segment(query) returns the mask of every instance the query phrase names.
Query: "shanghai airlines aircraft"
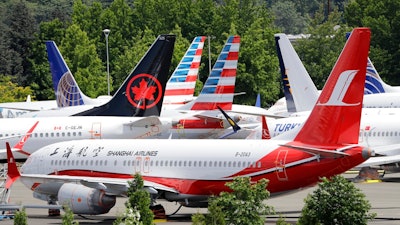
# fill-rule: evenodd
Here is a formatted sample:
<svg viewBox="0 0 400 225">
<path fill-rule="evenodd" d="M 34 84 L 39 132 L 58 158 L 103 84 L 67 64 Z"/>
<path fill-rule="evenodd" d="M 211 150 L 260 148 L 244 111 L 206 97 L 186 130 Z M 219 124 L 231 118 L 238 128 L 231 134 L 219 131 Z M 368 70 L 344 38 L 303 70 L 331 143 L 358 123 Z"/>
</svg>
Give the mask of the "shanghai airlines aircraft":
<svg viewBox="0 0 400 225">
<path fill-rule="evenodd" d="M 28 129 L 35 125 L 34 129 L 30 132 L 29 139 L 18 153 L 17 158 L 26 158 L 28 154 L 48 144 L 66 140 L 105 138 L 138 138 L 153 135 L 163 130 L 163 126 L 171 127 L 170 119 L 165 122 L 161 122 L 159 118 L 153 118 L 160 115 L 164 92 L 173 51 L 175 39 L 175 35 L 160 35 L 153 44 L 110 101 L 103 105 L 81 113 L 81 116 L 67 117 L 52 117 L 22 118 L 4 119 L 0 120 L 0 140 L 14 144 L 26 133 Z M 0 155 L 5 160 L 5 152 L 4 148 Z"/>
<path fill-rule="evenodd" d="M 369 48 L 370 32 L 368 28 L 358 28 L 353 31 L 332 72 L 320 96 L 309 118 L 297 134 L 289 133 L 267 140 L 174 140 L 170 139 L 156 140 L 141 139 L 133 140 L 86 140 L 63 142 L 47 146 L 33 153 L 21 168 L 21 175 L 18 171 L 11 151 L 8 150 L 8 176 L 6 184 L 7 189 L 19 177 L 28 188 L 34 191 L 34 196 L 52 203 L 67 204 L 75 214 L 99 214 L 106 213 L 114 206 L 116 197 L 127 195 L 128 181 L 132 180 L 134 173 L 141 173 L 145 186 L 153 198 L 164 198 L 171 201 L 176 201 L 186 206 L 203 206 L 210 195 L 217 195 L 222 191 L 229 191 L 225 184 L 237 176 L 249 176 L 254 182 L 264 178 L 269 180 L 268 189 L 273 195 L 310 186 L 319 181 L 320 177 L 339 174 L 359 164 L 369 157 L 369 150 L 357 144 L 365 78 L 366 62 Z"/>
</svg>

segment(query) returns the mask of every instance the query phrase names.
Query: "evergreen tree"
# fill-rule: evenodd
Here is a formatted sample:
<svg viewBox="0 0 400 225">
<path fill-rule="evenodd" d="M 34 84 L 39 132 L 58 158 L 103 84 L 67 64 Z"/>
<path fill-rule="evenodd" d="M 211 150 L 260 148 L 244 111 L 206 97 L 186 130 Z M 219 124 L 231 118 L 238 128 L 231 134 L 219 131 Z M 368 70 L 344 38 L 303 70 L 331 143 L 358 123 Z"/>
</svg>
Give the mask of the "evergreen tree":
<svg viewBox="0 0 400 225">
<path fill-rule="evenodd" d="M 333 225 L 337 224 L 346 225 L 366 225 L 368 221 L 373 219 L 377 214 L 372 213 L 368 213 L 371 207 L 370 203 L 365 199 L 365 195 L 350 182 L 340 175 L 332 177 L 331 181 L 326 178 L 322 178 L 321 182 L 318 184 L 318 188 L 311 194 L 309 194 L 305 200 L 305 205 L 302 210 L 301 216 L 298 222 L 300 224 L 316 224 Z"/>
</svg>

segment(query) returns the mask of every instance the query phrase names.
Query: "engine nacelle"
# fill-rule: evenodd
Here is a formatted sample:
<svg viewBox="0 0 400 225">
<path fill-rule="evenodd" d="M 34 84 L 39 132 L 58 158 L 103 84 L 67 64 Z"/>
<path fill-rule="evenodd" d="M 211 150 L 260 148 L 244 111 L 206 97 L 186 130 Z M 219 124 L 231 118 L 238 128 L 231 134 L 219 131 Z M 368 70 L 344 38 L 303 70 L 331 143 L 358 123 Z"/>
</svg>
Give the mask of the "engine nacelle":
<svg viewBox="0 0 400 225">
<path fill-rule="evenodd" d="M 92 215 L 108 213 L 111 208 L 115 205 L 116 201 L 116 196 L 106 195 L 103 191 L 96 189 L 90 188 L 79 184 L 67 183 L 62 185 L 58 193 L 58 198 L 59 204 L 64 205 L 68 205 L 74 214 L 88 214 Z"/>
</svg>

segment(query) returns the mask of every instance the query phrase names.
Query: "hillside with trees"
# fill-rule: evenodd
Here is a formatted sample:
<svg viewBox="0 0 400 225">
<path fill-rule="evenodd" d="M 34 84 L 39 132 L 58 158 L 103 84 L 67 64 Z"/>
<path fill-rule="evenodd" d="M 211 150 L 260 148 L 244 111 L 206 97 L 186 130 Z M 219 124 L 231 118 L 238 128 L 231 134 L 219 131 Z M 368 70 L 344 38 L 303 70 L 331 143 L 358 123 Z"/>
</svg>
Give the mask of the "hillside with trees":
<svg viewBox="0 0 400 225">
<path fill-rule="evenodd" d="M 177 35 L 171 71 L 172 72 L 194 37 L 200 35 L 210 36 L 211 55 L 204 49 L 199 79 L 204 82 L 208 75 L 208 57 L 214 62 L 228 36 L 236 34 L 241 36 L 241 43 L 235 92 L 247 92 L 235 97 L 235 103 L 244 104 L 254 104 L 257 93 L 261 94 L 264 106 L 274 103 L 281 95 L 280 77 L 274 37 L 274 33 L 311 34 L 310 38 L 297 41 L 295 47 L 317 86 L 322 87 L 345 42 L 345 33 L 358 26 L 367 26 L 372 29 L 371 58 L 383 79 L 393 85 L 400 85 L 400 74 L 398 37 L 400 33 L 400 21 L 396 13 L 400 8 L 400 2 L 393 0 L 383 0 L 378 2 L 370 0 L 298 0 L 292 1 L 262 0 L 107 0 L 5 0 L 0 3 L 0 26 L 3 32 L 0 33 L 0 83 L 13 83 L 9 87 L 22 88 L 36 100 L 53 99 L 52 81 L 44 43 L 47 39 L 55 41 L 81 88 L 90 97 L 107 94 L 106 45 L 103 29 L 110 29 L 109 41 L 110 73 L 112 80 L 112 91 L 116 90 L 159 34 L 168 33 Z M 10 99 L 10 93 L 0 93 L 0 102 L 22 100 L 19 93 L 14 99 Z"/>
</svg>

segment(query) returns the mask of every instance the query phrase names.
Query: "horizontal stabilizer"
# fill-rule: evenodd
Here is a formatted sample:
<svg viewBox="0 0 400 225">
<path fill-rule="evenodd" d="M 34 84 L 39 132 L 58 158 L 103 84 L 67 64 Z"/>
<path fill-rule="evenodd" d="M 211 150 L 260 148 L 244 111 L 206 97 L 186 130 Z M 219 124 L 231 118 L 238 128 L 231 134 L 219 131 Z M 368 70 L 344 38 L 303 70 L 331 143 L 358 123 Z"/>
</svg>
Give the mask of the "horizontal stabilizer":
<svg viewBox="0 0 400 225">
<path fill-rule="evenodd" d="M 323 158 L 336 158 L 345 156 L 349 156 L 349 155 L 343 152 L 335 150 L 336 151 L 331 150 L 327 150 L 318 148 L 303 146 L 292 145 L 288 144 L 287 144 L 282 145 L 282 146 L 298 150 L 302 151 L 315 155 L 320 155 L 322 159 Z"/>
</svg>

